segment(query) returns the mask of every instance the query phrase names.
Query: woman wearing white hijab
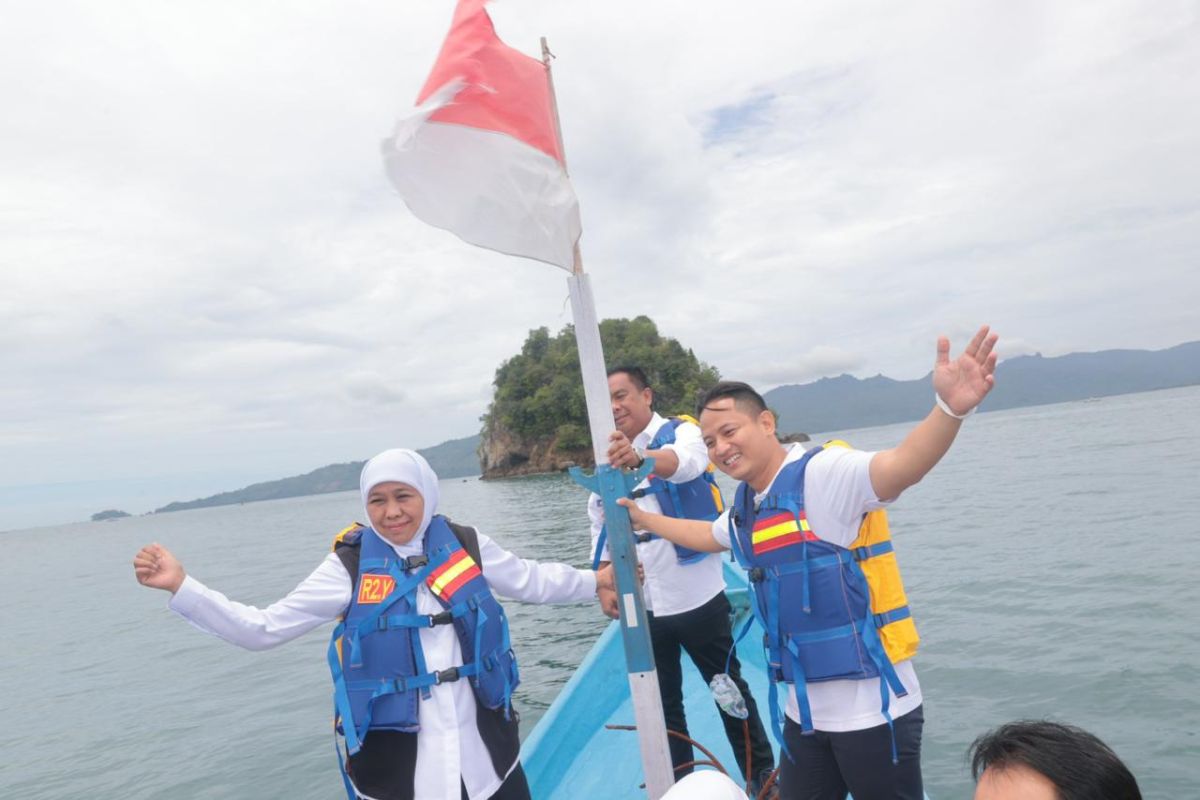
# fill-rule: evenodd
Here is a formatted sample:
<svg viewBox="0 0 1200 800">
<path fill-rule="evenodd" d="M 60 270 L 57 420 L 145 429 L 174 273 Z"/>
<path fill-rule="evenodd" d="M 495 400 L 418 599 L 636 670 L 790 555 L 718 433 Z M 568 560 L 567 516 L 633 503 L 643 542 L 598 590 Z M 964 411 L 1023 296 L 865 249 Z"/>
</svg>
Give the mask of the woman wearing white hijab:
<svg viewBox="0 0 1200 800">
<path fill-rule="evenodd" d="M 340 619 L 330 657 L 340 722 L 351 754 L 344 775 L 349 794 L 370 800 L 486 800 L 524 800 L 530 793 L 518 760 L 517 722 L 508 701 L 518 679 L 503 613 L 490 591 L 525 602 L 554 603 L 593 601 L 597 587 L 612 587 L 611 567 L 596 573 L 562 564 L 521 560 L 472 528 L 455 525 L 438 514 L 438 478 L 423 457 L 411 450 L 392 449 L 373 457 L 363 468 L 359 486 L 369 526 L 343 530 L 333 552 L 287 596 L 264 610 L 235 603 L 191 577 L 167 549 L 155 543 L 141 549 L 133 561 L 138 582 L 173 593 L 168 607 L 199 628 L 247 649 L 258 650 L 282 644 L 324 623 Z"/>
</svg>

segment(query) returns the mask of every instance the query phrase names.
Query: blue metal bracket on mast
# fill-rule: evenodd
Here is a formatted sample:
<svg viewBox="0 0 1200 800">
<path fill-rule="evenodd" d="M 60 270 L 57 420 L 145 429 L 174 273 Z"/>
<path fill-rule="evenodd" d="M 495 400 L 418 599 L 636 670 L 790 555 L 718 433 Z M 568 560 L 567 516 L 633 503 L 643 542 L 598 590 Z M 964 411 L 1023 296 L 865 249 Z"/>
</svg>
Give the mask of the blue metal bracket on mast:
<svg viewBox="0 0 1200 800">
<path fill-rule="evenodd" d="M 628 672 L 633 673 L 654 671 L 655 664 L 648 631 L 646 614 L 640 584 L 637 578 L 637 558 L 631 522 L 627 509 L 616 502 L 621 497 L 629 498 L 634 488 L 649 475 L 655 463 L 649 457 L 637 471 L 631 473 L 604 463 L 599 465 L 593 475 L 587 475 L 578 467 L 569 468 L 569 474 L 577 483 L 598 495 L 603 501 L 609 553 L 614 570 L 620 610 L 620 623 Z"/>
</svg>

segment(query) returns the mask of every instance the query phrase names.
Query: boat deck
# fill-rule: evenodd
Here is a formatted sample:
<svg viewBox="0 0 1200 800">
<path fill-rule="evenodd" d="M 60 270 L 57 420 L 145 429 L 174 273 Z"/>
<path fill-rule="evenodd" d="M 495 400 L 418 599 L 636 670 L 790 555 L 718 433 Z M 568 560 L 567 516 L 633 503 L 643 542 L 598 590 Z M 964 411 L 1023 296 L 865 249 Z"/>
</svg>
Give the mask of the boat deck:
<svg viewBox="0 0 1200 800">
<path fill-rule="evenodd" d="M 522 758 L 534 798 L 549 800 L 586 797 L 645 798 L 642 768 L 636 731 L 607 729 L 610 724 L 630 726 L 635 724 L 618 622 L 607 627 L 568 683 L 522 745 Z M 708 687 L 688 658 L 683 658 L 684 698 L 691 737 L 713 753 L 735 780 L 741 782 L 740 758 L 734 756 Z M 768 693 L 761 638 L 753 629 L 737 646 L 744 676 L 765 715 Z M 727 594 L 734 609 L 735 633 L 750 612 L 744 574 L 738 566 L 725 562 Z M 698 760 L 705 756 L 697 749 Z"/>
</svg>

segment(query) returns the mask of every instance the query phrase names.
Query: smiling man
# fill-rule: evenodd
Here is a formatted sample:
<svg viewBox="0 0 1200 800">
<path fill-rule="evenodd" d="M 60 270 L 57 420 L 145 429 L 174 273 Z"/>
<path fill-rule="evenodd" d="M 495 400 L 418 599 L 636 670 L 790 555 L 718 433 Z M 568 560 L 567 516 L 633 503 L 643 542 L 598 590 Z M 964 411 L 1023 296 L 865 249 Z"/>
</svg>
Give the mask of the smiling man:
<svg viewBox="0 0 1200 800">
<path fill-rule="evenodd" d="M 680 545 L 709 553 L 731 548 L 747 571 L 755 597 L 755 615 L 765 632 L 772 682 L 771 717 L 787 755 L 780 760 L 780 796 L 810 800 L 842 800 L 848 791 L 858 800 L 923 800 L 920 759 L 923 718 L 921 691 L 911 660 L 919 641 L 904 591 L 883 508 L 926 475 L 947 452 L 963 423 L 994 386 L 996 336 L 983 326 L 957 360 L 949 360 L 949 341 L 939 337 L 933 379 L 935 407 L 896 448 L 872 453 L 833 443 L 807 451 L 801 445 L 782 446 L 776 437 L 775 418 L 759 394 L 745 383 L 723 382 L 713 387 L 698 404 L 703 441 L 715 466 L 741 482 L 732 505 L 715 523 L 706 524 L 651 514 L 623 499 L 635 527 L 648 529 Z M 780 726 L 775 696 L 780 682 L 787 690 L 786 719 Z"/>
<path fill-rule="evenodd" d="M 733 642 L 721 558 L 671 543 L 635 529 L 638 559 L 645 571 L 644 598 L 667 727 L 685 735 L 688 731 L 682 696 L 681 650 L 686 651 L 706 682 L 725 670 Z M 638 468 L 647 457 L 655 459 L 652 475 L 635 490 L 636 503 L 646 511 L 710 524 L 724 508 L 697 425 L 685 417 L 664 418 L 653 410 L 654 394 L 642 369 L 633 366 L 612 368 L 608 374 L 612 410 L 617 430 L 611 436 L 608 458 L 613 467 Z M 773 770 L 773 753 L 755 703 L 740 673 L 740 664 L 733 655 L 728 671 L 740 688 L 750 714 L 748 721 L 752 757 L 748 781 L 756 792 Z M 588 506 L 596 568 L 608 562 L 603 505 L 599 495 L 591 494 Z M 669 743 L 677 778 L 692 772 L 693 750 L 689 743 L 671 736 Z M 734 753 L 746 752 L 746 728 L 742 721 L 718 710 Z M 616 591 L 604 589 L 597 592 L 606 615 L 618 617 Z M 746 769 L 744 761 L 739 757 L 739 768 Z"/>
</svg>

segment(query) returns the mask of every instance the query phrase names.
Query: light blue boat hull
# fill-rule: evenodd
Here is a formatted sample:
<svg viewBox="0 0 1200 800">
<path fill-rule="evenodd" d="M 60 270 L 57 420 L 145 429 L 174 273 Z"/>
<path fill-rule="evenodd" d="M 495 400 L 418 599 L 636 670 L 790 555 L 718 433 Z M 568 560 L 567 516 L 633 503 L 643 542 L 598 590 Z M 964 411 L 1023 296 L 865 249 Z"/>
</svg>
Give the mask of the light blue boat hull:
<svg viewBox="0 0 1200 800">
<path fill-rule="evenodd" d="M 606 729 L 606 724 L 634 725 L 634 718 L 618 623 L 606 628 L 568 683 L 522 745 L 522 759 L 534 799 L 545 800 L 603 797 L 611 800 L 645 798 L 637 732 Z M 740 764 L 746 756 L 734 756 L 707 685 L 685 654 L 683 660 L 685 706 L 691 738 L 710 750 L 736 781 L 741 782 Z M 760 634 L 752 630 L 737 647 L 744 674 L 766 720 L 768 688 Z M 725 562 L 727 593 L 735 611 L 735 633 L 750 613 L 745 574 L 737 565 Z M 697 750 L 696 757 L 703 760 L 704 754 Z"/>
</svg>

